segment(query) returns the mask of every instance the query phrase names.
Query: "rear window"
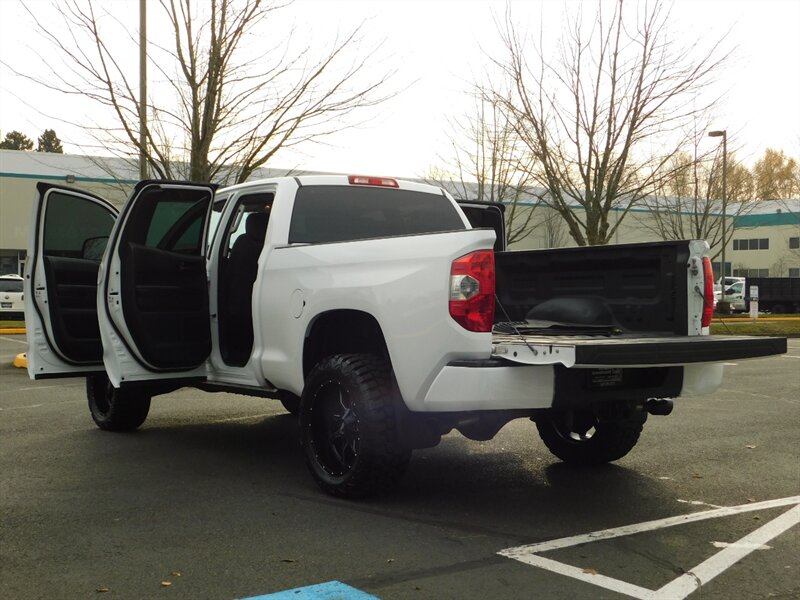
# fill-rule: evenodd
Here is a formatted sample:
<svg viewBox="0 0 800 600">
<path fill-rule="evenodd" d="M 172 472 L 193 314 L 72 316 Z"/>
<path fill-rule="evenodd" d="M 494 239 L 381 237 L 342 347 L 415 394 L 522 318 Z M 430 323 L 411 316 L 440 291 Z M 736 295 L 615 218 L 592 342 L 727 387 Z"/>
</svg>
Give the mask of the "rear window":
<svg viewBox="0 0 800 600">
<path fill-rule="evenodd" d="M 296 196 L 289 233 L 289 243 L 322 243 L 461 230 L 466 228 L 457 211 L 444 195 L 385 188 L 349 186 L 308 186 L 299 188 Z"/>
<path fill-rule="evenodd" d="M 0 279 L 0 292 L 23 292 L 23 281 L 9 278 L 10 279 Z"/>
</svg>

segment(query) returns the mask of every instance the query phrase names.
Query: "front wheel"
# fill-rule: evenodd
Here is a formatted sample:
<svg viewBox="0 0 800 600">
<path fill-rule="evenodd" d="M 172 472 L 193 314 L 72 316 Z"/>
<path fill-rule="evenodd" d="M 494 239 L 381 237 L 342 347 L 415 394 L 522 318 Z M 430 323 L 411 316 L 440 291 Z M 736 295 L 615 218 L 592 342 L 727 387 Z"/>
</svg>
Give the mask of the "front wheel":
<svg viewBox="0 0 800 600">
<path fill-rule="evenodd" d="M 370 355 L 354 354 L 327 357 L 317 364 L 309 375 L 302 395 L 300 407 L 300 436 L 308 467 L 320 487 L 331 495 L 350 498 L 361 497 L 383 490 L 398 481 L 404 473 L 410 460 L 411 450 L 398 443 L 395 419 L 395 402 L 399 401 L 397 388 L 388 363 L 383 359 Z"/>
<path fill-rule="evenodd" d="M 101 429 L 111 431 L 133 431 L 145 422 L 149 412 L 151 397 L 147 394 L 124 391 L 113 386 L 105 373 L 86 377 L 86 389 L 90 413 L 97 426 Z"/>
<path fill-rule="evenodd" d="M 582 466 L 594 466 L 618 460 L 630 452 L 637 443 L 647 415 L 642 408 L 624 418 L 600 419 L 592 409 L 549 411 L 536 418 L 536 425 L 541 439 L 552 453 L 566 463 Z"/>
</svg>

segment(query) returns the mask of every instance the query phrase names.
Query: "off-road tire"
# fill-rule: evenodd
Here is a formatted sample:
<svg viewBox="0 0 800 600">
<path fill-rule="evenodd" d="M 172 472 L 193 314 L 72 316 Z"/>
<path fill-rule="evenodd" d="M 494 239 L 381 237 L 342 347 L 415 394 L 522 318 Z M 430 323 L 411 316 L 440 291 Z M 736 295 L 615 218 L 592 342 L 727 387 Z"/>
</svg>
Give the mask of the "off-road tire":
<svg viewBox="0 0 800 600">
<path fill-rule="evenodd" d="M 87 376 L 86 381 L 86 389 L 89 408 L 93 420 L 100 429 L 110 431 L 133 431 L 143 424 L 148 415 L 151 399 L 149 395 L 139 392 L 124 391 L 118 388 L 114 388 L 105 374 Z"/>
<path fill-rule="evenodd" d="M 617 460 L 628 454 L 638 442 L 647 414 L 640 410 L 634 417 L 625 419 L 604 420 L 598 419 L 592 411 L 588 409 L 580 411 L 548 411 L 536 418 L 536 424 L 540 437 L 551 453 L 566 463 L 579 466 L 596 466 Z"/>
<path fill-rule="evenodd" d="M 395 403 L 400 401 L 396 384 L 387 361 L 376 356 L 364 354 L 345 354 L 327 357 L 319 362 L 308 376 L 300 403 L 300 437 L 307 464 L 318 485 L 326 492 L 337 497 L 350 498 L 364 497 L 386 489 L 397 482 L 405 472 L 412 452 L 398 442 L 395 418 Z"/>
</svg>

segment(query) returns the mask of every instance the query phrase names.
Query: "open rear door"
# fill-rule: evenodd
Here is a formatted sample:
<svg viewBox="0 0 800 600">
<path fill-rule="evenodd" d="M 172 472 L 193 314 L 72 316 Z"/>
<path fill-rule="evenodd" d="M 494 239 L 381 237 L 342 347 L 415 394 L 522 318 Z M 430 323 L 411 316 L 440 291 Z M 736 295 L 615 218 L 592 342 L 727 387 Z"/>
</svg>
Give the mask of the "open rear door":
<svg viewBox="0 0 800 600">
<path fill-rule="evenodd" d="M 139 382 L 171 381 L 182 384 L 204 379 L 206 374 L 205 362 L 211 350 L 208 284 L 206 269 L 206 237 L 214 191 L 214 185 L 150 181 L 143 181 L 136 186 L 112 232 L 108 255 L 101 268 L 98 292 L 99 319 L 104 352 L 103 360 L 110 380 L 116 388 Z"/>
<path fill-rule="evenodd" d="M 499 202 L 457 200 L 457 202 L 467 218 L 472 228 L 491 228 L 495 230 L 496 238 L 493 248 L 495 252 L 500 252 L 506 250 L 506 233 L 504 215 L 506 206 Z"/>
<path fill-rule="evenodd" d="M 25 280 L 25 317 L 28 341 L 27 363 L 29 375 L 33 378 L 79 376 L 89 372 L 103 370 L 103 349 L 98 325 L 97 296 L 98 269 L 118 212 L 112 205 L 101 198 L 72 188 L 61 187 L 39 182 L 37 186 L 38 198 L 32 215 Z"/>
</svg>

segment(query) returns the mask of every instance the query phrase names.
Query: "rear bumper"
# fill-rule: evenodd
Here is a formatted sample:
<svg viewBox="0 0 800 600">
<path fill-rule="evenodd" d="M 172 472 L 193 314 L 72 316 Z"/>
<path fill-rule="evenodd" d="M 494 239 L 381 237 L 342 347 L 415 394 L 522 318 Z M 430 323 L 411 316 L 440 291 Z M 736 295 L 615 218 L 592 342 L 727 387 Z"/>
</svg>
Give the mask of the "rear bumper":
<svg viewBox="0 0 800 600">
<path fill-rule="evenodd" d="M 461 411 L 565 408 L 626 399 L 641 400 L 651 397 L 668 397 L 691 396 L 713 393 L 722 383 L 724 366 L 720 363 L 698 364 L 679 367 L 635 369 L 631 368 L 621 369 L 619 385 L 609 387 L 592 385 L 593 369 L 568 369 L 560 365 L 511 365 L 498 359 L 478 361 L 457 361 L 445 367 L 434 380 L 425 398 L 423 412 L 457 412 Z"/>
<path fill-rule="evenodd" d="M 528 336 L 524 342 L 517 337 L 494 335 L 493 358 L 486 360 L 460 360 L 451 362 L 440 371 L 429 388 L 421 407 L 415 406 L 412 410 L 431 412 L 562 408 L 580 406 L 598 402 L 691 396 L 713 393 L 721 384 L 725 361 L 755 358 L 786 353 L 787 338 L 732 336 L 680 336 L 648 337 Z"/>
</svg>

